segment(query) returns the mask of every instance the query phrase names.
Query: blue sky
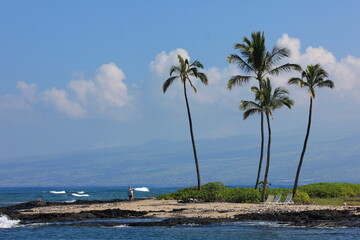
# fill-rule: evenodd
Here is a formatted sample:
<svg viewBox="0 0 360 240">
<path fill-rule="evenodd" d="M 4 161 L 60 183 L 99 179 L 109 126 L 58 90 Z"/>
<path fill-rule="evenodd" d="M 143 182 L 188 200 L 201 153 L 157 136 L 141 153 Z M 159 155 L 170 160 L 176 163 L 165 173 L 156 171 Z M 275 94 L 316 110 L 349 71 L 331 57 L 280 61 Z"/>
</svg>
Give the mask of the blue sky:
<svg viewBox="0 0 360 240">
<path fill-rule="evenodd" d="M 2 0 L 0 7 L 0 158 L 10 158 L 29 155 L 46 154 L 143 143 L 155 139 L 182 140 L 189 138 L 185 106 L 180 85 L 174 84 L 164 96 L 161 91 L 161 86 L 168 76 L 168 68 L 176 62 L 177 53 L 203 63 L 209 79 L 209 86 L 198 86 L 198 94 L 189 93 L 196 138 L 214 138 L 227 136 L 258 133 L 258 120 L 256 116 L 244 122 L 238 107 L 240 100 L 252 98 L 248 86 L 230 91 L 226 90 L 226 83 L 230 76 L 238 73 L 237 68 L 226 63 L 226 57 L 234 52 L 233 44 L 255 31 L 264 31 L 269 50 L 277 43 L 293 50 L 293 57 L 287 61 L 302 64 L 321 63 L 329 73 L 336 86 L 335 90 L 319 89 L 314 108 L 313 138 L 318 134 L 342 134 L 359 132 L 360 114 L 357 110 L 360 102 L 360 60 L 359 1 L 222 1 L 36 1 Z M 284 109 L 274 113 L 273 132 L 305 133 L 308 99 L 305 90 L 289 87 L 296 104 L 291 111 Z M 285 85 L 287 79 L 298 75 L 294 74 L 272 79 L 278 85 Z"/>
</svg>

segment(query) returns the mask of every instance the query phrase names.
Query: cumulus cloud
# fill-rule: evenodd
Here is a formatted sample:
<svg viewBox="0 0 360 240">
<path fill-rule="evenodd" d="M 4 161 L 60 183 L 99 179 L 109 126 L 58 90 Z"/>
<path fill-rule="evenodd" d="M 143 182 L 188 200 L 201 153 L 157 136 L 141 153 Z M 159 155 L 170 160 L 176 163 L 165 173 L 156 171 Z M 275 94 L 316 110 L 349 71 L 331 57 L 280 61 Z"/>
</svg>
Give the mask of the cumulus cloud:
<svg viewBox="0 0 360 240">
<path fill-rule="evenodd" d="M 37 91 L 37 85 L 33 83 L 29 84 L 26 83 L 22 81 L 20 81 L 17 83 L 17 87 L 22 94 L 23 94 L 25 98 L 31 102 L 35 101 L 35 95 Z"/>
<path fill-rule="evenodd" d="M 85 112 L 85 111 L 78 102 L 73 101 L 69 99 L 67 92 L 53 88 L 53 89 L 45 91 L 43 94 L 44 98 L 43 96 L 44 101 L 49 103 L 53 105 L 62 112 L 72 117 L 84 117 L 86 113 Z"/>
<path fill-rule="evenodd" d="M 100 101 L 115 107 L 122 107 L 128 103 L 131 99 L 128 94 L 127 86 L 124 82 L 125 76 L 124 72 L 120 69 L 113 63 L 105 64 L 98 68 L 96 78 L 95 76 L 95 81 L 97 93 L 95 93 Z"/>
<path fill-rule="evenodd" d="M 178 65 L 178 55 L 180 55 L 184 58 L 188 58 L 190 62 L 190 58 L 187 51 L 183 49 L 179 48 L 174 50 L 167 53 L 163 51 L 156 56 L 154 62 L 153 60 L 150 64 L 150 70 L 154 73 L 159 77 L 164 78 L 169 75 L 169 70 L 172 65 Z"/>
<path fill-rule="evenodd" d="M 236 90 L 230 92 L 226 87 L 226 82 L 232 75 L 239 74 L 239 72 L 236 66 L 231 65 L 223 69 L 212 67 L 203 66 L 206 68 L 201 70 L 203 72 L 208 76 L 208 85 L 204 86 L 198 79 L 193 79 L 193 83 L 199 91 L 194 95 L 189 87 L 189 96 L 193 103 L 201 105 L 211 105 L 215 103 L 221 104 L 227 102 L 230 98 L 234 98 Z M 172 65 L 178 65 L 178 54 L 185 58 L 189 59 L 191 61 L 187 50 L 178 48 L 167 53 L 163 51 L 156 56 L 154 60 L 150 64 L 150 72 L 154 75 L 153 79 L 159 87 L 155 90 L 158 94 L 161 85 L 169 76 L 169 70 Z M 183 90 L 181 84 L 174 82 L 165 95 L 160 97 L 173 100 L 176 99 L 183 101 Z M 200 58 L 199 62 L 203 62 Z M 164 104 L 169 105 L 169 102 Z"/>
<path fill-rule="evenodd" d="M 108 64 L 104 64 L 97 69 L 94 77 L 89 80 L 77 79 L 73 80 L 68 83 L 68 90 L 61 90 L 53 89 L 44 92 L 44 101 L 45 101 L 51 104 L 61 111 L 72 117 L 81 117 L 88 116 L 88 114 L 93 112 L 98 113 L 109 114 L 112 108 L 122 108 L 128 105 L 132 100 L 128 93 L 128 88 L 125 82 L 125 73 L 113 63 Z M 83 78 L 82 74 L 78 73 L 74 76 Z"/>
<path fill-rule="evenodd" d="M 118 119 L 124 119 L 128 117 L 129 113 L 136 113 L 137 111 L 133 105 L 133 98 L 129 95 L 127 85 L 125 82 L 125 75 L 123 71 L 113 63 L 101 65 L 96 71 L 95 75 L 85 81 L 82 73 L 75 73 L 74 76 L 75 79 L 69 82 L 66 89 L 59 89 L 54 87 L 50 89 L 40 92 L 37 91 L 37 85 L 33 83 L 29 84 L 20 80 L 16 85 L 21 94 L 0 96 L 1 99 L 0 110 L 4 111 L 9 109 L 22 110 L 29 110 L 35 104 L 45 103 L 46 106 L 52 107 L 56 110 L 70 117 L 77 118 L 91 117 L 92 115 L 102 116 L 106 115 Z"/>
<path fill-rule="evenodd" d="M 75 93 L 74 96 L 81 104 L 87 106 L 91 104 L 96 105 L 100 108 L 104 108 L 105 106 L 116 107 L 122 107 L 126 105 L 132 99 L 129 95 L 127 86 L 124 82 L 125 78 L 124 72 L 113 63 L 103 65 L 97 69 L 96 74 L 93 80 L 74 80 L 68 83 L 68 87 Z"/>
<path fill-rule="evenodd" d="M 301 53 L 300 48 L 301 46 L 300 39 L 292 38 L 287 35 L 289 34 L 283 34 L 281 38 L 277 42 L 278 45 L 288 47 L 292 52 L 292 57 L 287 61 L 300 64 L 305 69 L 307 65 L 320 63 L 329 74 L 329 79 L 333 80 L 335 84 L 335 88 L 334 90 L 340 98 L 349 97 L 358 102 L 360 102 L 360 98 L 358 93 L 360 89 L 360 59 L 350 55 L 343 59 L 339 60 L 329 51 L 322 47 L 313 47 L 311 46 L 306 48 L 305 53 Z M 289 79 L 290 75 L 285 76 L 278 78 L 282 84 L 286 84 L 287 80 Z M 293 77 L 296 74 L 292 74 Z"/>
<path fill-rule="evenodd" d="M 4 115 L 3 112 L 6 112 L 16 110 L 30 110 L 31 108 L 31 106 L 27 101 L 20 97 L 16 95 L 7 94 L 7 95 L 0 96 L 0 115 Z"/>
</svg>

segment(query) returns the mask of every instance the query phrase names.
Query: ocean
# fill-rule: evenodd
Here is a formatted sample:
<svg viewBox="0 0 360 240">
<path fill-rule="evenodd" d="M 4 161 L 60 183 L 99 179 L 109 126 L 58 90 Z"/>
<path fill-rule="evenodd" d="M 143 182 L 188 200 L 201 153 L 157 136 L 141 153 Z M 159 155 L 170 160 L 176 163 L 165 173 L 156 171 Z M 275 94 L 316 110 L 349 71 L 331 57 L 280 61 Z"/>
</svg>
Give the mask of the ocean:
<svg viewBox="0 0 360 240">
<path fill-rule="evenodd" d="M 11 219 L 4 215 L 0 216 L 0 239 L 37 239 L 39 240 L 52 239 L 135 239 L 139 240 L 146 239 L 225 239 L 264 240 L 268 239 L 291 240 L 319 239 L 334 240 L 347 239 L 345 240 L 360 239 L 360 229 L 356 228 L 318 228 L 296 227 L 291 226 L 274 222 L 255 221 L 251 222 L 237 222 L 206 225 L 208 226 L 186 225 L 168 228 L 164 227 L 127 227 L 126 223 L 130 221 L 149 221 L 149 219 L 110 219 L 114 222 L 119 222 L 119 227 L 96 227 L 74 226 L 62 226 L 58 223 L 49 223 L 20 225 L 18 221 Z M 0 206 L 7 206 L 33 200 L 58 201 L 74 201 L 78 199 L 95 200 L 107 200 L 123 198 L 127 198 L 127 187 L 45 187 L 43 188 L 0 188 Z M 145 198 L 175 191 L 178 188 L 150 188 L 150 192 L 135 192 L 135 198 Z M 102 220 L 86 220 L 89 221 L 104 221 Z"/>
</svg>

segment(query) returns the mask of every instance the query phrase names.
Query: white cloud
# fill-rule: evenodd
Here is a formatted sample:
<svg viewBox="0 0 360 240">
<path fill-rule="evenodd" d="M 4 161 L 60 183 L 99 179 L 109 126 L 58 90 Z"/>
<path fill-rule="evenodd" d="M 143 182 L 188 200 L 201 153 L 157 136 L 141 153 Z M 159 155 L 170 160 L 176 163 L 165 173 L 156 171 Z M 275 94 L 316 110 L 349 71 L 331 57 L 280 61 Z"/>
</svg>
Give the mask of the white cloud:
<svg viewBox="0 0 360 240">
<path fill-rule="evenodd" d="M 221 69 L 214 67 L 207 68 L 207 66 L 200 71 L 204 72 L 208 78 L 208 85 L 206 86 L 201 83 L 199 79 L 195 79 L 192 81 L 198 91 L 194 94 L 190 87 L 188 87 L 188 96 L 191 100 L 192 105 L 196 104 L 200 106 L 209 106 L 215 103 L 223 105 L 228 108 L 228 102 L 230 98 L 232 103 L 234 103 L 235 99 L 238 99 L 237 90 L 229 91 L 226 86 L 228 79 L 233 75 L 239 74 L 237 67 L 230 64 L 227 68 Z M 176 49 L 167 53 L 163 51 L 156 56 L 154 60 L 150 64 L 150 70 L 153 76 L 154 85 L 158 86 L 154 90 L 158 96 L 161 92 L 161 86 L 166 79 L 170 77 L 169 70 L 172 65 L 178 65 L 178 53 L 184 58 L 190 59 L 187 50 L 183 49 Z M 161 96 L 162 99 L 167 99 L 172 101 L 163 101 L 163 104 L 171 107 L 180 102 L 183 104 L 183 88 L 179 81 L 174 83 L 166 92 L 165 96 Z M 238 100 L 236 100 L 236 104 L 238 104 Z M 201 59 L 198 60 L 202 63 Z"/>
<path fill-rule="evenodd" d="M 94 79 L 86 81 L 87 80 L 74 80 L 69 83 L 68 86 L 75 94 L 74 98 L 78 99 L 81 104 L 85 106 L 93 105 L 93 107 L 96 105 L 98 109 L 103 109 L 109 107 L 114 107 L 116 108 L 123 107 L 133 99 L 128 95 L 128 90 L 127 86 L 124 82 L 125 78 L 125 75 L 121 69 L 117 67 L 114 63 L 110 63 L 103 65 L 97 69 Z"/>
<path fill-rule="evenodd" d="M 116 107 L 122 107 L 128 103 L 131 99 L 128 94 L 127 85 L 124 83 L 125 75 L 122 70 L 117 67 L 113 62 L 109 64 L 105 64 L 98 68 L 96 77 L 95 78 L 98 99 L 106 104 Z"/>
<path fill-rule="evenodd" d="M 25 97 L 25 98 L 31 102 L 35 101 L 35 96 L 37 89 L 37 85 L 33 83 L 29 84 L 26 83 L 22 81 L 20 81 L 17 83 L 17 87 L 20 91 Z"/>
<path fill-rule="evenodd" d="M 1 96 L 0 97 L 0 115 L 4 115 L 1 113 L 10 111 L 15 110 L 29 110 L 31 109 L 31 105 L 25 100 L 23 98 L 16 95 L 13 95 L 10 94 Z"/>
<path fill-rule="evenodd" d="M 128 88 L 125 82 L 125 73 L 113 63 L 101 65 L 96 71 L 95 76 L 89 80 L 83 80 L 83 75 L 80 73 L 76 73 L 73 77 L 79 77 L 81 80 L 76 79 L 71 81 L 67 85 L 70 91 L 62 90 L 62 93 L 58 92 L 51 93 L 62 99 L 63 100 L 57 102 L 53 101 L 55 107 L 61 110 L 67 109 L 66 113 L 70 116 L 74 117 L 83 116 L 91 114 L 96 114 L 113 115 L 112 110 L 122 108 L 122 110 L 131 103 L 132 99 L 128 93 Z"/>
<path fill-rule="evenodd" d="M 81 80 L 72 80 L 68 85 L 68 86 L 71 90 L 75 92 L 75 94 L 80 102 L 85 105 L 88 103 L 88 98 L 89 98 L 96 92 L 96 88 L 95 83 L 91 81 Z"/>
<path fill-rule="evenodd" d="M 60 89 L 54 88 L 37 93 L 37 85 L 33 83 L 29 84 L 20 80 L 17 84 L 17 88 L 21 92 L 22 96 L 18 95 L 10 95 L 0 96 L 3 99 L 1 109 L 9 108 L 12 106 L 16 109 L 31 109 L 32 104 L 37 104 L 43 102 L 70 117 L 79 118 L 96 116 L 110 116 L 111 118 L 122 119 L 128 118 L 128 115 L 135 114 L 137 111 L 133 105 L 133 98 L 129 95 L 127 86 L 125 82 L 125 73 L 113 63 L 101 65 L 96 71 L 95 75 L 88 80 L 84 80 L 83 74 L 78 72 L 74 74 L 75 80 L 70 81 L 67 85 L 68 89 Z"/>
<path fill-rule="evenodd" d="M 179 48 L 174 50 L 167 53 L 163 51 L 156 56 L 154 62 L 153 60 L 150 64 L 150 70 L 154 73 L 159 77 L 164 78 L 168 76 L 169 76 L 169 70 L 172 65 L 178 65 L 178 55 L 180 55 L 184 58 L 188 59 L 190 62 L 190 58 L 187 51 L 183 49 Z"/>
<path fill-rule="evenodd" d="M 301 65 L 305 69 L 307 65 L 320 63 L 329 74 L 329 79 L 333 80 L 335 84 L 335 89 L 331 91 L 336 92 L 339 98 L 350 98 L 360 104 L 360 97 L 358 93 L 360 90 L 360 59 L 350 55 L 345 58 L 338 61 L 332 53 L 323 47 L 307 47 L 305 53 L 300 53 L 300 40 L 295 38 L 290 38 L 287 34 L 283 34 L 281 38 L 277 42 L 278 45 L 288 47 L 292 51 L 292 55 L 290 59 L 287 59 L 288 62 L 297 63 Z M 290 77 L 299 76 L 300 78 L 300 74 L 294 72 L 294 73 L 277 78 L 282 85 L 285 85 L 287 81 Z"/>
<path fill-rule="evenodd" d="M 85 110 L 84 110 L 78 102 L 70 100 L 68 97 L 68 93 L 63 90 L 59 90 L 54 88 L 46 91 L 43 93 L 43 97 L 44 101 L 53 105 L 62 112 L 69 116 L 74 117 L 84 117 L 86 114 Z"/>
</svg>

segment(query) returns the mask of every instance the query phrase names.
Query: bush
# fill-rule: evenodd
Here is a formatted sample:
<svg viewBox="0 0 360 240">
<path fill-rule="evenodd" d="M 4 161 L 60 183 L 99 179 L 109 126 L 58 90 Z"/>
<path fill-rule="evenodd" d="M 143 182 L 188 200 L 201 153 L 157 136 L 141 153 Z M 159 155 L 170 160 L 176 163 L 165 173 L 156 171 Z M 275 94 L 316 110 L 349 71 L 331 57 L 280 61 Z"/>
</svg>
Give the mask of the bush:
<svg viewBox="0 0 360 240">
<path fill-rule="evenodd" d="M 312 203 L 312 201 L 308 194 L 305 192 L 299 191 L 298 190 L 294 199 L 293 198 L 294 203 L 308 204 Z"/>
<path fill-rule="evenodd" d="M 360 184 L 338 183 L 318 183 L 314 184 L 311 184 L 299 187 L 299 190 L 306 192 L 310 197 L 315 198 L 331 198 L 346 197 L 360 194 Z"/>
<path fill-rule="evenodd" d="M 260 202 L 261 196 L 261 192 L 252 188 L 228 188 L 226 189 L 220 193 L 220 200 L 223 201 L 229 202 L 244 203 L 251 203 Z"/>
<path fill-rule="evenodd" d="M 191 198 L 194 199 L 200 199 L 207 202 L 218 201 L 219 201 L 220 197 L 219 198 L 219 193 L 225 190 L 228 187 L 225 187 L 223 183 L 219 182 L 215 182 L 213 183 L 208 183 L 202 186 L 201 190 L 199 191 L 198 192 L 197 187 L 191 187 L 177 190 L 176 192 L 168 194 L 163 194 L 158 196 L 157 199 L 163 199 L 167 200 L 171 199 L 182 200 L 186 200 Z"/>
<path fill-rule="evenodd" d="M 215 182 L 204 184 L 199 192 L 196 187 L 191 187 L 178 190 L 173 193 L 160 195 L 156 198 L 165 200 L 174 199 L 178 200 L 199 199 L 208 202 L 221 201 L 243 203 L 255 203 L 261 201 L 261 189 L 256 190 L 252 188 L 227 188 L 222 182 Z M 310 203 L 312 202 L 310 198 L 333 198 L 346 197 L 360 194 L 360 184 L 338 183 L 319 183 L 315 184 L 311 184 L 299 187 L 296 196 L 293 200 L 296 203 Z M 285 200 L 287 194 L 292 193 L 292 189 L 279 188 L 277 189 L 268 189 L 266 193 L 274 195 L 278 194 L 282 194 L 281 202 Z"/>
<path fill-rule="evenodd" d="M 256 190 L 251 188 L 227 188 L 223 183 L 219 182 L 215 182 L 211 183 L 204 184 L 199 192 L 196 187 L 191 187 L 178 190 L 176 192 L 168 194 L 163 194 L 158 196 L 157 199 L 163 199 L 168 200 L 172 199 L 181 200 L 186 200 L 191 198 L 194 199 L 200 199 L 206 202 L 222 201 L 244 203 L 250 203 L 259 202 L 261 198 L 260 190 Z"/>
<path fill-rule="evenodd" d="M 207 202 L 221 201 L 220 200 L 221 198 L 219 194 L 227 189 L 227 187 L 225 187 L 223 183 L 219 182 L 215 182 L 213 183 L 208 183 L 202 186 L 200 195 L 201 199 Z"/>
</svg>

